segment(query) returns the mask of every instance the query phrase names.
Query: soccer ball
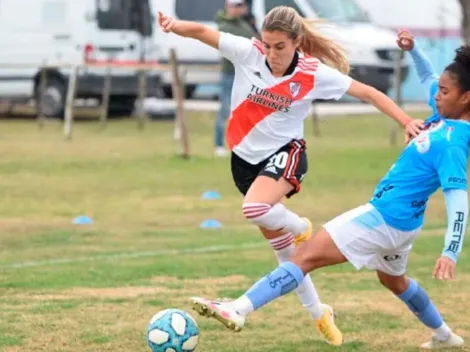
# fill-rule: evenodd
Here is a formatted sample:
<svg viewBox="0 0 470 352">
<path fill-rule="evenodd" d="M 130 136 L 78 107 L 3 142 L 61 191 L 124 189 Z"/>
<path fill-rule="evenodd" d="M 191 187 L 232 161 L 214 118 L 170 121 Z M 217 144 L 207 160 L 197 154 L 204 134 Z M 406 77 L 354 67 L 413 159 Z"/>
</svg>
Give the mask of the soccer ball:
<svg viewBox="0 0 470 352">
<path fill-rule="evenodd" d="M 195 350 L 198 342 L 199 330 L 197 323 L 187 312 L 179 309 L 166 309 L 155 314 L 151 319 L 147 328 L 147 341 L 152 352 L 191 352 Z"/>
</svg>

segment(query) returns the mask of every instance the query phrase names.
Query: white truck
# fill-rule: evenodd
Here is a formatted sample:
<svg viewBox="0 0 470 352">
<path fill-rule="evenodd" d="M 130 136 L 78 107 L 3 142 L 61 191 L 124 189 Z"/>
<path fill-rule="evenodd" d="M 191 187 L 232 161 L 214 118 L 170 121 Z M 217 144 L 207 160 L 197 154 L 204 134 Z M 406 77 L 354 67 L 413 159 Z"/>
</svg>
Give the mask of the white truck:
<svg viewBox="0 0 470 352">
<path fill-rule="evenodd" d="M 44 65 L 48 66 L 45 91 L 43 99 L 35 99 L 37 107 L 47 116 L 61 116 L 64 110 L 67 87 L 71 69 L 59 67 L 63 65 L 78 65 L 91 62 L 97 63 L 112 62 L 123 67 L 142 62 L 155 62 L 159 55 L 154 37 L 155 20 L 148 0 L 0 0 L 0 86 L 0 98 L 7 98 L 13 101 L 29 101 L 39 96 L 41 69 Z M 135 69 L 129 68 L 111 70 L 110 113 L 129 114 L 133 110 L 137 94 L 138 77 Z M 93 98 L 100 99 L 106 73 L 106 69 L 101 67 L 90 67 L 80 70 L 77 80 L 77 98 Z M 159 73 L 148 74 L 148 95 L 156 95 L 159 83 Z"/>
<path fill-rule="evenodd" d="M 395 33 L 372 22 L 366 12 L 358 4 L 355 0 L 248 0 L 251 12 L 255 16 L 258 29 L 262 24 L 264 18 L 269 11 L 276 6 L 285 5 L 293 7 L 304 17 L 314 19 L 323 18 L 335 26 L 326 26 L 322 30 L 341 43 L 348 51 L 348 56 L 351 63 L 353 77 L 386 93 L 393 85 L 393 75 L 395 64 L 395 55 L 399 52 L 395 42 Z M 162 48 L 159 60 L 163 63 L 168 62 L 168 49 L 173 46 L 186 72 L 185 82 L 188 87 L 187 95 L 191 96 L 197 85 L 217 83 L 219 78 L 219 70 L 201 70 L 201 65 L 216 65 L 221 58 L 217 51 L 194 40 L 179 37 L 172 34 L 166 35 L 157 30 L 156 39 L 158 43 Z M 177 19 L 196 21 L 216 28 L 215 18 L 217 11 L 224 8 L 224 0 L 153 0 L 154 10 L 159 10 Z M 170 86 L 171 76 L 165 73 L 162 77 L 166 95 L 170 96 L 171 91 Z M 405 58 L 401 63 L 405 78 L 408 71 L 408 63 Z"/>
</svg>

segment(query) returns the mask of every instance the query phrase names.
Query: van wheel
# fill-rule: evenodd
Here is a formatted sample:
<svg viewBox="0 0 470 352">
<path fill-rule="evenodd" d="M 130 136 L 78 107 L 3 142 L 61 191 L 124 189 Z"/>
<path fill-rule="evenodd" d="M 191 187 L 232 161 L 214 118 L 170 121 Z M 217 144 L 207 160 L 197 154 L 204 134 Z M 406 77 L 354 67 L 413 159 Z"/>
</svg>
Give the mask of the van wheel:
<svg viewBox="0 0 470 352">
<path fill-rule="evenodd" d="M 186 85 L 185 88 L 185 97 L 186 99 L 190 99 L 194 96 L 195 90 L 196 92 L 197 86 L 195 85 Z M 172 99 L 173 97 L 172 87 L 170 86 L 163 86 L 162 91 L 163 89 L 164 97 L 168 99 Z"/>
<path fill-rule="evenodd" d="M 108 114 L 110 116 L 122 116 L 124 117 L 131 116 L 135 108 L 136 96 L 128 95 L 122 96 L 111 96 L 109 101 Z"/>
<path fill-rule="evenodd" d="M 64 81 L 58 77 L 53 76 L 47 78 L 43 99 L 41 99 L 40 89 L 40 85 L 38 84 L 35 89 L 35 93 L 36 109 L 37 114 L 43 113 L 47 117 L 57 117 L 62 118 L 64 114 L 65 109 L 66 93 L 66 85 Z"/>
</svg>

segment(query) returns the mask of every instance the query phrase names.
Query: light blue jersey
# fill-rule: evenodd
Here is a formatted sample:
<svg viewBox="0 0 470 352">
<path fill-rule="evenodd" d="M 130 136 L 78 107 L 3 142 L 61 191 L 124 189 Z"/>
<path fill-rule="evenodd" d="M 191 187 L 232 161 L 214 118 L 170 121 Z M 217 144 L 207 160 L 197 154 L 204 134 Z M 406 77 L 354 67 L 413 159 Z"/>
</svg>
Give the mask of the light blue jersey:
<svg viewBox="0 0 470 352">
<path fill-rule="evenodd" d="M 421 82 L 429 92 L 428 103 L 432 110 L 432 115 L 425 121 L 427 130 L 414 139 L 402 153 L 397 161 L 378 185 L 370 202 L 382 215 L 387 224 L 402 231 L 410 231 L 422 226 L 424 219 L 424 214 L 429 197 L 440 187 L 445 191 L 451 189 L 458 189 L 467 190 L 467 168 L 468 150 L 470 139 L 470 124 L 464 121 L 445 119 L 438 114 L 435 99 L 438 89 L 438 76 L 435 72 L 431 62 L 421 51 L 417 46 L 410 52 Z"/>
<path fill-rule="evenodd" d="M 409 231 L 419 228 L 423 223 L 424 214 L 429 197 L 440 187 L 445 191 L 451 189 L 458 189 L 467 190 L 467 168 L 468 150 L 470 139 L 470 124 L 466 122 L 447 119 L 441 119 L 413 140 L 404 150 L 397 161 L 378 185 L 370 202 L 381 214 L 387 224 L 401 231 Z"/>
</svg>

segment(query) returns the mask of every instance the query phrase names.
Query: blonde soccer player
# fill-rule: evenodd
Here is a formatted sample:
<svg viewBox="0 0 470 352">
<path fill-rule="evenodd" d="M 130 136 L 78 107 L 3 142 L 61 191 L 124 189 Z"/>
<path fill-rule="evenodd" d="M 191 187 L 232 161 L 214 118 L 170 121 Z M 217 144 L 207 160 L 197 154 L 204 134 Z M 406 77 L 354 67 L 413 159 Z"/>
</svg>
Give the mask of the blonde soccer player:
<svg viewBox="0 0 470 352">
<path fill-rule="evenodd" d="M 284 197 L 289 198 L 300 191 L 300 185 L 307 172 L 306 145 L 304 139 L 303 121 L 308 115 L 312 101 L 321 100 L 339 99 L 346 94 L 372 104 L 405 128 L 407 134 L 415 136 L 422 126 L 422 121 L 412 119 L 384 94 L 349 77 L 349 63 L 342 49 L 338 44 L 321 34 L 292 8 L 280 5 L 267 14 L 262 27 L 261 40 L 244 38 L 218 31 L 199 23 L 175 20 L 160 12 L 158 22 L 163 31 L 198 40 L 220 51 L 223 56 L 231 61 L 236 69 L 231 100 L 231 113 L 226 132 L 228 146 L 231 151 L 231 169 L 235 185 L 244 196 L 242 210 L 246 219 L 257 226 L 271 245 L 279 262 L 284 263 L 290 258 L 295 246 L 308 239 L 312 230 L 310 221 L 297 215 L 282 204 Z M 306 276 L 295 291 L 302 303 L 315 321 L 317 330 L 330 341 L 341 339 L 341 334 L 330 317 L 330 308 L 320 303 L 317 293 L 310 277 Z"/>
</svg>

